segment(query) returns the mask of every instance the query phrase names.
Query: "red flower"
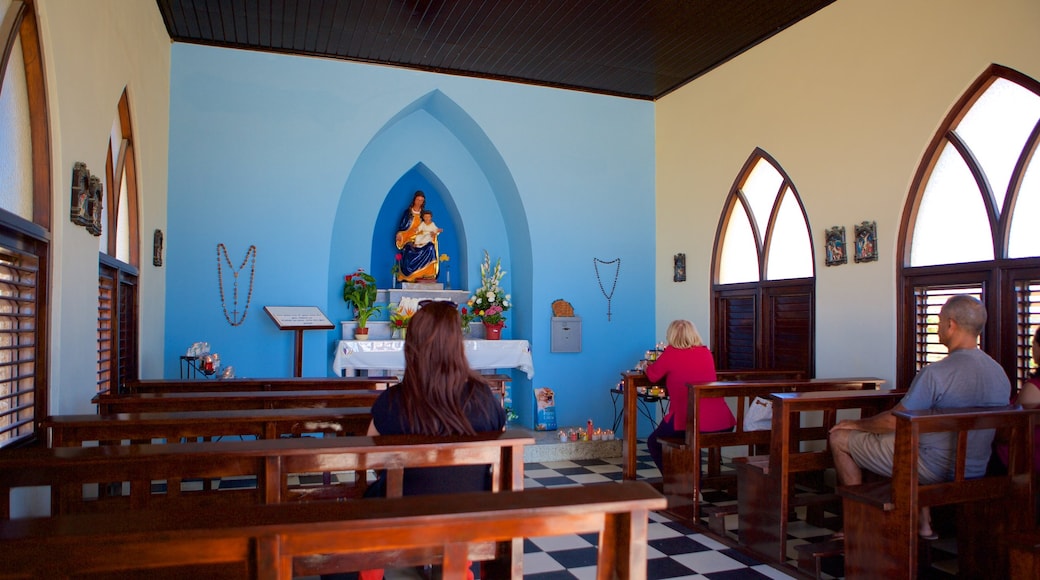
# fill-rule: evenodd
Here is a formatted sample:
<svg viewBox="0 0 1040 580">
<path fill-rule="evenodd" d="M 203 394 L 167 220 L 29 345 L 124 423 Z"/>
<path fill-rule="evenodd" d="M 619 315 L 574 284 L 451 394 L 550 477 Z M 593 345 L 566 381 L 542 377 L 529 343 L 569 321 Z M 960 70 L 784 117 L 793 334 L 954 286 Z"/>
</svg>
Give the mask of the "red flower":
<svg viewBox="0 0 1040 580">
<path fill-rule="evenodd" d="M 396 254 L 395 255 L 395 260 L 399 261 L 403 258 L 402 254 L 398 253 Z"/>
</svg>

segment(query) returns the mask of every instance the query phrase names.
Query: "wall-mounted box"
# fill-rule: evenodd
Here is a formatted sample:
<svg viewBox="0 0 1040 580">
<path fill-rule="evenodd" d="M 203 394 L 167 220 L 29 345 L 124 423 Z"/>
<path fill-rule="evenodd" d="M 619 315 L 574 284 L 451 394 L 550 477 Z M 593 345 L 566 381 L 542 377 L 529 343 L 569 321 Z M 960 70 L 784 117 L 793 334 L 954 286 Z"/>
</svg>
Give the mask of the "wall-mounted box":
<svg viewBox="0 0 1040 580">
<path fill-rule="evenodd" d="M 581 352 L 581 317 L 552 317 L 551 322 L 551 352 Z"/>
</svg>

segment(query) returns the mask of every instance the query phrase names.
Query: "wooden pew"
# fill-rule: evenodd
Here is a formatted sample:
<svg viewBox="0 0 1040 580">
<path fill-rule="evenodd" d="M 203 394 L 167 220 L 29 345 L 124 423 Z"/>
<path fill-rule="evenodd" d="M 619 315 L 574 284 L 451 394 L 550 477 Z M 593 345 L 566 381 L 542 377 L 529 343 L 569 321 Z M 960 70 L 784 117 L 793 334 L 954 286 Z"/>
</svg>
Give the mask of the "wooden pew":
<svg viewBox="0 0 1040 580">
<path fill-rule="evenodd" d="M 746 410 L 755 397 L 768 398 L 770 394 L 789 392 L 876 390 L 885 382 L 881 379 L 869 377 L 865 378 L 843 378 L 792 380 L 759 380 L 740 382 L 717 382 L 688 385 L 688 398 L 685 440 L 662 440 L 663 490 L 669 501 L 669 512 L 676 517 L 696 525 L 700 517 L 700 494 L 707 484 L 735 489 L 736 476 L 718 473 L 703 474 L 702 450 L 720 450 L 725 447 L 747 447 L 749 456 L 755 454 L 758 449 L 768 448 L 771 434 L 769 430 L 745 431 L 743 423 Z M 735 431 L 716 433 L 702 433 L 696 428 L 701 400 L 718 397 L 735 399 L 736 421 Z"/>
<path fill-rule="evenodd" d="M 859 417 L 871 416 L 891 408 L 905 395 L 905 391 L 816 391 L 772 394 L 773 410 L 769 454 L 735 459 L 738 476 L 739 503 L 738 507 L 740 543 L 768 562 L 783 564 L 787 560 L 786 543 L 789 515 L 797 503 L 794 498 L 796 478 L 800 475 L 821 474 L 823 470 L 833 467 L 833 457 L 828 445 L 828 432 L 838 420 L 838 411 L 859 411 Z M 804 413 L 822 413 L 822 421 L 818 425 L 804 426 Z M 825 494 L 813 498 L 814 502 L 829 500 L 834 504 L 839 501 L 835 494 Z M 818 519 L 810 522 L 820 527 L 823 523 Z M 811 507 L 823 507 L 818 502 Z"/>
<path fill-rule="evenodd" d="M 109 415 L 60 415 L 47 417 L 41 424 L 49 434 L 49 447 L 80 446 L 87 442 L 97 441 L 102 444 L 127 440 L 133 443 L 147 443 L 160 438 L 168 443 L 177 443 L 185 439 L 251 436 L 257 439 L 271 439 L 286 435 L 298 436 L 305 433 L 321 433 L 327 436 L 365 436 L 372 416 L 368 407 L 337 408 L 271 409 L 153 413 L 121 413 Z"/>
<path fill-rule="evenodd" d="M 99 393 L 91 401 L 98 406 L 99 415 L 108 415 L 120 413 L 167 412 L 222 410 L 309 408 L 370 407 L 382 390 L 351 389 L 349 390 L 226 392 L 195 392 L 149 393 L 126 395 Z"/>
<path fill-rule="evenodd" d="M 129 381 L 122 386 L 118 395 L 123 397 L 145 394 L 197 393 L 227 393 L 317 391 L 351 390 L 360 391 L 384 389 L 399 382 L 396 377 L 301 378 L 288 378 L 199 380 L 171 379 L 156 379 Z M 506 383 L 513 381 L 511 376 L 501 374 L 481 375 L 489 383 L 490 387 L 504 403 Z M 113 396 L 106 391 L 93 402 L 101 405 L 101 400 L 108 401 Z"/>
<path fill-rule="evenodd" d="M 623 478 L 632 480 L 636 479 L 637 432 L 637 391 L 639 387 L 648 387 L 653 385 L 642 371 L 626 371 L 621 373 L 623 405 L 622 414 L 623 420 L 622 443 L 623 465 Z M 741 370 L 720 370 L 716 373 L 719 381 L 736 381 L 778 379 L 805 379 L 805 372 L 798 370 L 752 369 Z"/>
<path fill-rule="evenodd" d="M 665 506 L 665 500 L 645 482 L 627 482 L 589 486 L 539 489 L 493 494 L 470 493 L 439 496 L 435 502 L 426 497 L 374 499 L 361 502 L 272 505 L 254 509 L 201 512 L 98 514 L 47 519 L 17 520 L 0 523 L 0 546 L 5 558 L 0 577 L 65 577 L 81 573 L 115 574 L 133 570 L 171 571 L 180 566 L 209 565 L 220 569 L 228 577 L 288 580 L 302 571 L 293 563 L 301 557 L 334 552 L 349 569 L 417 564 L 441 555 L 446 580 L 466 578 L 466 560 L 475 556 L 470 548 L 477 542 L 515 543 L 514 538 L 584 533 L 599 533 L 598 579 L 646 580 L 648 512 Z M 496 573 L 486 577 L 523 579 L 522 559 L 498 552 Z"/>
<path fill-rule="evenodd" d="M 850 579 L 865 578 L 908 579 L 917 577 L 919 556 L 918 527 L 919 509 L 926 506 L 958 505 L 957 540 L 959 575 L 966 578 L 1008 578 L 1008 538 L 1034 527 L 1033 427 L 1037 421 L 1037 413 L 1017 406 L 1008 407 L 895 412 L 896 421 L 894 467 L 892 480 L 838 487 L 838 493 L 843 499 L 845 546 L 845 576 Z M 997 429 L 997 437 L 1009 442 L 1009 473 L 973 479 L 965 479 L 965 446 L 968 430 Z M 919 440 L 923 433 L 954 432 L 957 442 L 955 477 L 953 481 L 929 485 L 919 483 L 917 469 Z"/>
<path fill-rule="evenodd" d="M 120 386 L 119 393 L 126 395 L 149 393 L 194 392 L 228 392 L 320 390 L 382 389 L 398 382 L 397 377 L 355 377 L 341 378 L 319 377 L 293 377 L 291 378 L 265 378 L 255 379 L 239 378 L 214 380 L 198 379 L 143 379 L 128 381 Z"/>
<path fill-rule="evenodd" d="M 24 486 L 49 486 L 51 490 L 51 514 L 58 515 L 88 511 L 114 511 L 155 507 L 196 509 L 227 505 L 245 506 L 303 500 L 359 497 L 364 489 L 364 477 L 347 484 L 289 487 L 289 474 L 345 471 L 363 475 L 369 470 L 387 470 L 388 495 L 401 495 L 404 467 L 436 467 L 466 465 L 492 465 L 492 491 L 523 489 L 523 447 L 534 442 L 530 434 L 520 430 L 469 437 L 438 437 L 396 436 L 276 439 L 253 441 L 228 441 L 166 445 L 149 444 L 116 446 L 9 449 L 0 454 L 0 519 L 10 518 L 11 490 Z M 182 491 L 181 481 L 192 479 L 240 478 L 256 478 L 256 487 L 236 490 Z M 128 496 L 84 498 L 84 486 L 100 487 L 111 482 L 124 482 L 130 486 Z M 152 487 L 155 481 L 166 481 L 165 492 Z"/>
</svg>

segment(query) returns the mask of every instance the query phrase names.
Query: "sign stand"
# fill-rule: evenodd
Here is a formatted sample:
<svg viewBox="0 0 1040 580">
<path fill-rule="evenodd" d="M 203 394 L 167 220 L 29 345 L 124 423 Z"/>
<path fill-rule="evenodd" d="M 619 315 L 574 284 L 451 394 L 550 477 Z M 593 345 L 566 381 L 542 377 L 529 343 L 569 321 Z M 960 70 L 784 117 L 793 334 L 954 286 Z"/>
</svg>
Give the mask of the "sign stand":
<svg viewBox="0 0 1040 580">
<path fill-rule="evenodd" d="M 303 334 L 304 330 L 331 330 L 336 328 L 317 307 L 285 307 L 265 306 L 264 309 L 280 330 L 290 330 L 295 331 L 294 351 L 294 377 L 302 377 Z"/>
</svg>

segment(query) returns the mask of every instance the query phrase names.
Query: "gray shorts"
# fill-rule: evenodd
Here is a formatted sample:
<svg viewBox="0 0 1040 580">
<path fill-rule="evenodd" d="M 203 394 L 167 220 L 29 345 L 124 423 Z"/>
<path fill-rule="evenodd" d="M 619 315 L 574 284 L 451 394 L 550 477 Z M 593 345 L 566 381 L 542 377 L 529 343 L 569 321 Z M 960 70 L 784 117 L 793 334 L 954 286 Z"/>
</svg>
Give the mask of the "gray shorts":
<svg viewBox="0 0 1040 580">
<path fill-rule="evenodd" d="M 891 477 L 893 468 L 894 446 L 895 432 L 878 434 L 861 431 L 850 431 L 848 442 L 849 452 L 856 464 L 862 468 L 883 476 Z M 944 477 L 936 474 L 918 457 L 918 466 L 919 482 L 923 484 L 931 484 L 943 481 Z"/>
</svg>

